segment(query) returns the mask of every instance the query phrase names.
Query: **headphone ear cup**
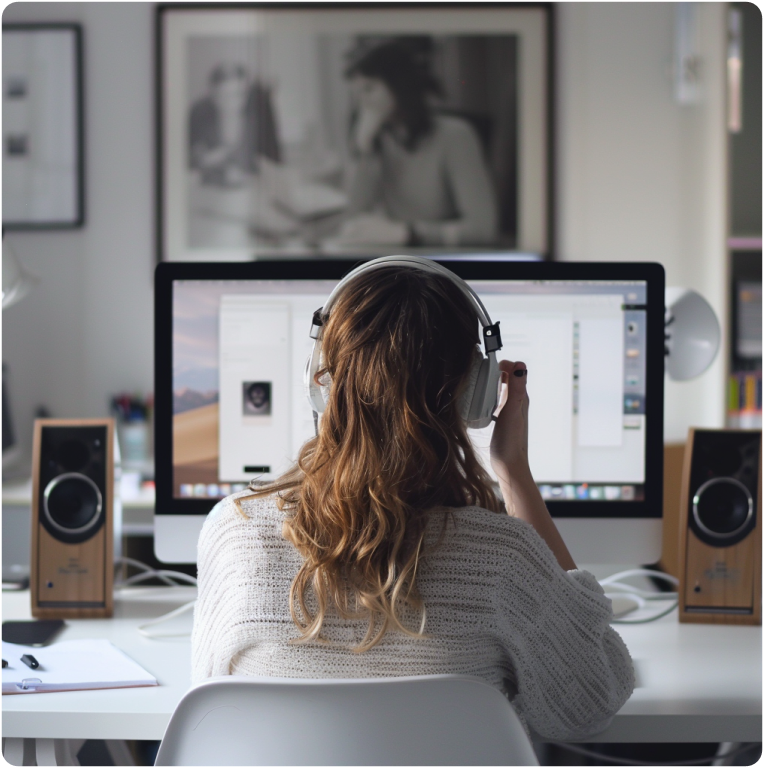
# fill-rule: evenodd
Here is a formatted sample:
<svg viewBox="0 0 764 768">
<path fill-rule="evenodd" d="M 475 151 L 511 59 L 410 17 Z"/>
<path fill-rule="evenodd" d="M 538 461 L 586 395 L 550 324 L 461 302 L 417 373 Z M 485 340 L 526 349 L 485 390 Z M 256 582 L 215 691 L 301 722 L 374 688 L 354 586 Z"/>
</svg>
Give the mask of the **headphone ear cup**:
<svg viewBox="0 0 764 768">
<path fill-rule="evenodd" d="M 465 390 L 462 394 L 459 403 L 459 409 L 461 417 L 469 424 L 476 392 L 480 379 L 481 367 L 484 359 L 477 346 L 473 350 L 473 354 Z"/>
<path fill-rule="evenodd" d="M 495 355 L 492 351 L 485 359 L 481 356 L 471 400 L 469 413 L 465 420 L 468 427 L 474 429 L 483 429 L 491 423 L 492 416 L 497 406 L 499 385 L 501 374 Z"/>
<path fill-rule="evenodd" d="M 326 403 L 328 399 L 328 386 L 323 386 L 316 384 L 314 377 L 319 368 L 321 355 L 320 354 L 320 342 L 316 341 L 311 354 L 307 359 L 304 377 L 304 383 L 306 395 L 311 410 L 319 414 L 324 412 Z M 326 389 L 326 393 L 324 395 L 324 389 Z"/>
</svg>

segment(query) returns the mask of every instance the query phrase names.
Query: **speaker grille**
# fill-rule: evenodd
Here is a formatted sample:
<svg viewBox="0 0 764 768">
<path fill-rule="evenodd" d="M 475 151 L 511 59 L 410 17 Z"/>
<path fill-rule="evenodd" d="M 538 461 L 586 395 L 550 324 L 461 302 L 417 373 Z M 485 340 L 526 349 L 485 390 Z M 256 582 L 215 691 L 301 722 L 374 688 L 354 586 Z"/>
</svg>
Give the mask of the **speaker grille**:
<svg viewBox="0 0 764 768">
<path fill-rule="evenodd" d="M 106 443 L 107 431 L 104 426 L 88 425 L 67 426 L 49 425 L 44 428 L 41 435 L 40 488 L 44 489 L 39 500 L 39 514 L 41 522 L 48 532 L 58 540 L 67 543 L 80 543 L 94 535 L 103 524 L 105 518 L 103 496 L 106 491 Z"/>
<path fill-rule="evenodd" d="M 693 458 L 690 481 L 688 511 L 690 528 L 702 542 L 715 547 L 730 547 L 745 538 L 755 526 L 758 513 L 756 501 L 757 493 L 760 437 L 757 433 L 731 431 L 727 432 L 697 430 L 694 435 Z"/>
</svg>

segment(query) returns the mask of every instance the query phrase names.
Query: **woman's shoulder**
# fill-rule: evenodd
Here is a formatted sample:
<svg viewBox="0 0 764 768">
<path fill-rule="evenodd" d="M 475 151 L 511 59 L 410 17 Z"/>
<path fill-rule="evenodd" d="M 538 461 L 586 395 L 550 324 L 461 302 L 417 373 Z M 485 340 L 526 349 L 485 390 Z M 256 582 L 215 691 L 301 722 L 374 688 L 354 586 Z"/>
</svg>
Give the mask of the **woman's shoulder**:
<svg viewBox="0 0 764 768">
<path fill-rule="evenodd" d="M 219 537 L 224 532 L 243 532 L 247 529 L 251 529 L 258 524 L 266 521 L 270 522 L 283 518 L 283 512 L 279 509 L 276 496 L 255 497 L 249 489 L 244 490 L 230 495 L 219 501 L 208 514 L 204 522 L 200 538 L 200 543 L 211 537 Z"/>
</svg>

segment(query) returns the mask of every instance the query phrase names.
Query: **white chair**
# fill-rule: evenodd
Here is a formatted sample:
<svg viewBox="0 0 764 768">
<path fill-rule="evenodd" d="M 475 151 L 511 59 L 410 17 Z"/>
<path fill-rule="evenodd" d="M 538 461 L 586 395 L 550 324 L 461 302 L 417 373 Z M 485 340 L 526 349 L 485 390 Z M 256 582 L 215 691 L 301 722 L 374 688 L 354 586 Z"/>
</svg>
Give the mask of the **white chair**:
<svg viewBox="0 0 764 768">
<path fill-rule="evenodd" d="M 181 700 L 171 718 L 154 765 L 539 765 L 531 743 L 508 700 L 496 689 L 481 680 L 463 675 L 428 676 L 353 680 L 319 680 L 218 676 L 193 687 Z"/>
</svg>

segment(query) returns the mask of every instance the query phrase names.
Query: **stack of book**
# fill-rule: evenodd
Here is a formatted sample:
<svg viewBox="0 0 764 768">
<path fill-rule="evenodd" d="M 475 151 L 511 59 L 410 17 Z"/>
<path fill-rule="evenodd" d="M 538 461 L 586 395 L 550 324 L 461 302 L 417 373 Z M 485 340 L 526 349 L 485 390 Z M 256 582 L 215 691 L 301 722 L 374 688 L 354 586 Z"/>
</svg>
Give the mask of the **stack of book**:
<svg viewBox="0 0 764 768">
<path fill-rule="evenodd" d="M 728 406 L 727 423 L 729 428 L 754 429 L 760 429 L 762 425 L 762 370 L 733 373 L 730 377 L 728 388 Z"/>
</svg>

